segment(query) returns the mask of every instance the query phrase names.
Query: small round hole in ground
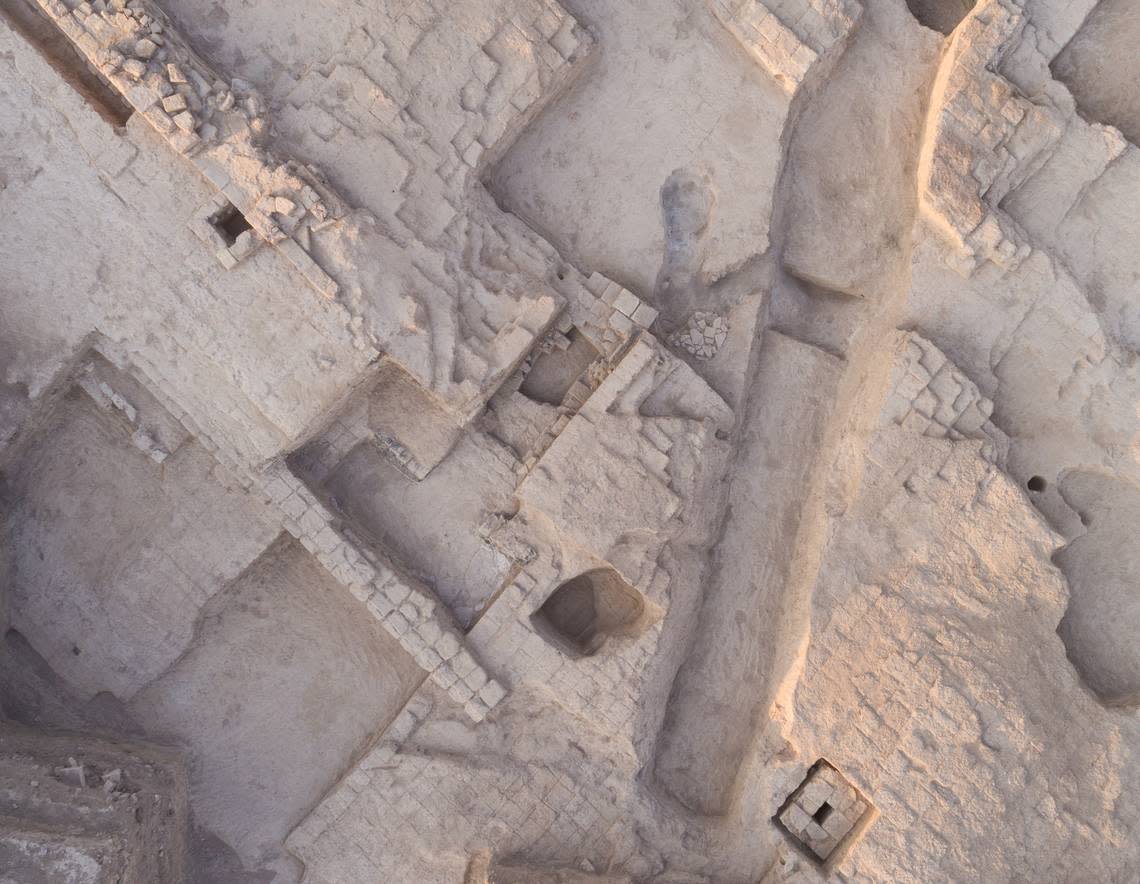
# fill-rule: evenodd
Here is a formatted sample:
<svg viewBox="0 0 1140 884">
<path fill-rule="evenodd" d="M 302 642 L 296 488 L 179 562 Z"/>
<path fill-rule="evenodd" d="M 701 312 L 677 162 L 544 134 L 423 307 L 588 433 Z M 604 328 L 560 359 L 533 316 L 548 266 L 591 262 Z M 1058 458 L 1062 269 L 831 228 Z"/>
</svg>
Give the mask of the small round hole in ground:
<svg viewBox="0 0 1140 884">
<path fill-rule="evenodd" d="M 1047 486 L 1046 480 L 1040 476 L 1032 476 L 1027 482 L 1027 488 L 1032 492 L 1039 493 L 1044 491 Z"/>
</svg>

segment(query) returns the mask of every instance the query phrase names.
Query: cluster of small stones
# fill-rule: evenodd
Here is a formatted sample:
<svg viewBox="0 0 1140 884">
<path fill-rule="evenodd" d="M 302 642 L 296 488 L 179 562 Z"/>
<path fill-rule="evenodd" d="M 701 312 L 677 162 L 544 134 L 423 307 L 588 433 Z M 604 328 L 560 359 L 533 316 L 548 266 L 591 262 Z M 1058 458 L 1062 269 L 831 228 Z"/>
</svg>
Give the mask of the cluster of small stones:
<svg viewBox="0 0 1140 884">
<path fill-rule="evenodd" d="M 192 154 L 217 138 L 219 130 L 214 121 L 219 114 L 238 109 L 254 134 L 265 130 L 260 99 L 254 93 L 243 96 L 199 61 L 168 30 L 168 22 L 160 10 L 141 0 L 85 0 L 69 10 L 62 0 L 41 0 L 41 4 L 100 72 L 169 140 L 180 154 Z"/>
<path fill-rule="evenodd" d="M 348 587 L 353 594 L 431 677 L 432 681 L 447 692 L 474 721 L 481 721 L 506 695 L 506 689 L 488 675 L 467 649 L 462 635 L 438 602 L 427 593 L 416 588 L 376 557 L 365 553 L 336 529 L 334 516 L 284 464 L 274 464 L 266 471 L 265 494 L 282 513 L 285 528 L 303 544 L 339 582 Z"/>
<path fill-rule="evenodd" d="M 853 832 L 871 809 L 870 805 L 840 773 L 825 762 L 820 762 L 800 787 L 779 815 L 779 819 L 786 829 L 821 861 L 826 862 L 844 839 Z M 830 809 L 827 813 L 819 814 L 825 802 Z M 820 822 L 814 818 L 820 814 Z"/>
<path fill-rule="evenodd" d="M 670 345 L 689 353 L 699 360 L 705 360 L 713 358 L 726 341 L 729 327 L 726 319 L 710 312 L 696 311 L 683 328 L 671 334 L 667 340 Z"/>
</svg>

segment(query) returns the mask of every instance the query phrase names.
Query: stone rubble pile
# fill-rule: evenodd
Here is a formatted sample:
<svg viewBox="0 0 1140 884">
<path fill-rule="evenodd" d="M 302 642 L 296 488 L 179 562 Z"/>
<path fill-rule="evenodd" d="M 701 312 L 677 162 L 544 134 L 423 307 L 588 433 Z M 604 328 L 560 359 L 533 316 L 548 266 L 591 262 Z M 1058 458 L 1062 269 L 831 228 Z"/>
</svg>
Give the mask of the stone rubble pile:
<svg viewBox="0 0 1140 884">
<path fill-rule="evenodd" d="M 691 317 L 687 324 L 681 329 L 669 336 L 668 343 L 691 354 L 701 361 L 713 358 L 726 341 L 729 327 L 726 318 L 704 311 L 697 311 Z"/>
</svg>

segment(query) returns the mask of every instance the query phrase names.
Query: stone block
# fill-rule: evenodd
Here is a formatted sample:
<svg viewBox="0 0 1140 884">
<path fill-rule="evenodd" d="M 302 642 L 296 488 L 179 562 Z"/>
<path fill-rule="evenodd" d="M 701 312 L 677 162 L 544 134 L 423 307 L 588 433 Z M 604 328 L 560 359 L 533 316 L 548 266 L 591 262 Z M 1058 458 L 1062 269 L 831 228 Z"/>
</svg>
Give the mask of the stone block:
<svg viewBox="0 0 1140 884">
<path fill-rule="evenodd" d="M 406 601 L 411 594 L 410 588 L 399 580 L 395 580 L 386 584 L 383 589 L 384 593 L 394 605 L 399 605 Z"/>
<path fill-rule="evenodd" d="M 505 688 L 497 681 L 491 680 L 480 689 L 478 693 L 479 698 L 490 708 L 495 707 L 506 696 L 507 692 Z"/>
<path fill-rule="evenodd" d="M 238 265 L 238 260 L 232 254 L 228 248 L 222 248 L 215 252 L 215 256 L 219 263 L 228 270 Z"/>
<path fill-rule="evenodd" d="M 463 678 L 470 674 L 477 666 L 477 664 L 469 652 L 465 649 L 461 649 L 450 662 L 458 677 Z"/>
<path fill-rule="evenodd" d="M 629 317 L 619 311 L 615 310 L 610 316 L 608 322 L 609 326 L 621 335 L 628 335 L 633 329 L 633 324 Z"/>
<path fill-rule="evenodd" d="M 411 626 L 405 617 L 398 610 L 393 610 L 386 615 L 383 622 L 393 634 L 399 637 L 403 636 L 410 630 Z"/>
<path fill-rule="evenodd" d="M 438 624 L 431 620 L 426 620 L 417 627 L 417 631 L 424 641 L 430 647 L 434 647 L 443 634 Z"/>
<path fill-rule="evenodd" d="M 407 651 L 414 656 L 418 655 L 428 647 L 419 633 L 412 629 L 404 635 L 402 644 Z"/>
<path fill-rule="evenodd" d="M 461 648 L 460 640 L 457 636 L 450 632 L 442 632 L 434 646 L 436 650 L 444 660 L 450 660 L 458 654 Z"/>
<path fill-rule="evenodd" d="M 448 690 L 449 695 L 456 703 L 465 704 L 473 696 L 474 691 L 461 680 L 457 680 Z"/>
<path fill-rule="evenodd" d="M 383 594 L 373 590 L 367 601 L 367 606 L 370 612 L 378 619 L 383 620 L 390 616 L 393 612 L 394 608 L 390 601 Z"/>
<path fill-rule="evenodd" d="M 636 309 L 643 303 L 633 293 L 623 288 L 613 301 L 612 306 L 621 313 L 628 317 L 632 317 Z"/>
<path fill-rule="evenodd" d="M 457 677 L 449 665 L 445 662 L 443 662 L 429 674 L 433 683 L 442 689 L 447 690 L 453 686 L 457 681 Z"/>
<path fill-rule="evenodd" d="M 489 681 L 486 672 L 480 667 L 476 667 L 463 678 L 464 682 L 474 691 L 478 691 Z"/>
<path fill-rule="evenodd" d="M 162 99 L 162 107 L 167 113 L 174 114 L 187 110 L 188 105 L 184 96 L 180 94 L 176 93 Z"/>
<path fill-rule="evenodd" d="M 647 304 L 642 301 L 637 307 L 631 316 L 632 320 L 639 326 L 646 329 L 650 328 L 655 321 L 659 314 L 658 310 Z"/>
</svg>

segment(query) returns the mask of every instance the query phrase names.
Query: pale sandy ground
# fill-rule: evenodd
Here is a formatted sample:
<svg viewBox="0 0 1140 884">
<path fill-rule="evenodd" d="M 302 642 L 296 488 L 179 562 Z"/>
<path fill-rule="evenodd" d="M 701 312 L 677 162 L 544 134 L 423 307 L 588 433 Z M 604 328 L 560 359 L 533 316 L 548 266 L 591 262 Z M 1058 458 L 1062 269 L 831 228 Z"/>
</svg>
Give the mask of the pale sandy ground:
<svg viewBox="0 0 1140 884">
<path fill-rule="evenodd" d="M 484 884 L 488 882 L 1134 882 L 1140 862 L 1140 550 L 1140 250 L 1140 12 L 1130 0 L 693 0 L 382 0 L 372 4 L 168 0 L 149 76 L 170 94 L 132 91 L 104 46 L 99 76 L 50 18 L 78 5 L 0 0 L 0 666 L 2 724 L 157 743 L 179 751 L 186 771 L 186 880 L 211 884 Z M 857 793 L 858 822 L 829 806 L 802 827 L 784 812 L 824 760 Z M 251 192 L 252 254 L 220 258 L 208 223 L 223 176 L 235 207 Z M 203 145 L 185 153 L 152 102 L 183 95 Z M 138 24 L 96 3 L 80 52 Z M 74 834 L 50 836 L 86 857 L 49 881 L 87 882 L 96 850 Z M 26 781 L 4 782 L 11 820 L 36 796 Z M 216 80 L 184 87 L 168 59 Z M 30 842 L 0 841 L 0 854 L 27 858 Z"/>
</svg>

